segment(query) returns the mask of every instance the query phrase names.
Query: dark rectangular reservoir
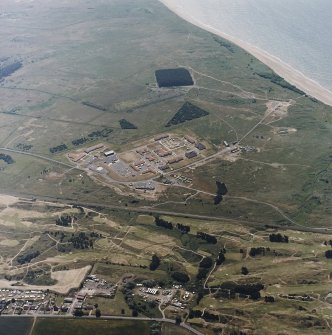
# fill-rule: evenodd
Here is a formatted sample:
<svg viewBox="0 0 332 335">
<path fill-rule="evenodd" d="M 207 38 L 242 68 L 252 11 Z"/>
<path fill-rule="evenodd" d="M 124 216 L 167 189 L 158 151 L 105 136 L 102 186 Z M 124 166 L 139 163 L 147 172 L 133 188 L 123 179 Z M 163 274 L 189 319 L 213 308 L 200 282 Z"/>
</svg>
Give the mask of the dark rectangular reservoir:
<svg viewBox="0 0 332 335">
<path fill-rule="evenodd" d="M 186 86 L 190 86 L 194 84 L 193 80 L 190 73 L 187 69 L 183 68 L 178 68 L 174 69 L 161 69 L 156 71 L 155 74 L 157 82 L 159 87 L 167 87 Z"/>
</svg>

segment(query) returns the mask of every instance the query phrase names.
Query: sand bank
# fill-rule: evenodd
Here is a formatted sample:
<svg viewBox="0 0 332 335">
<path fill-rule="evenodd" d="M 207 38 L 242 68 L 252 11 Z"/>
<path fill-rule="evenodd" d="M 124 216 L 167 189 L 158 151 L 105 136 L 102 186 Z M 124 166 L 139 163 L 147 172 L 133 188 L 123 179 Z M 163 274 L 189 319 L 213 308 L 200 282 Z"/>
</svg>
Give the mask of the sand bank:
<svg viewBox="0 0 332 335">
<path fill-rule="evenodd" d="M 302 73 L 276 57 L 246 42 L 229 35 L 203 22 L 187 13 L 184 8 L 181 7 L 176 4 L 176 0 L 158 0 L 172 11 L 185 20 L 201 28 L 228 40 L 242 48 L 268 66 L 287 81 L 311 96 L 319 100 L 328 105 L 332 105 L 332 92 L 325 88 L 315 81 L 307 77 Z"/>
</svg>

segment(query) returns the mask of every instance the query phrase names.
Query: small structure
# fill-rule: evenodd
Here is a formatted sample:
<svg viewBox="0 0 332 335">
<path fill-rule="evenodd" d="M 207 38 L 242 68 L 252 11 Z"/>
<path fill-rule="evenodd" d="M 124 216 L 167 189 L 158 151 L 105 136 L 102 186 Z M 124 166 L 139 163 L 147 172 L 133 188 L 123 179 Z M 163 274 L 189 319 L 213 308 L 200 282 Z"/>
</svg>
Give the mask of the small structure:
<svg viewBox="0 0 332 335">
<path fill-rule="evenodd" d="M 98 149 L 102 148 L 104 145 L 102 144 L 98 144 L 87 148 L 84 150 L 87 154 Z"/>
<path fill-rule="evenodd" d="M 185 154 L 186 158 L 191 159 L 195 157 L 197 157 L 197 152 L 193 150 L 193 151 L 186 152 Z"/>
<path fill-rule="evenodd" d="M 104 155 L 107 157 L 114 155 L 116 153 L 112 150 L 109 150 L 105 152 L 104 151 Z"/>
<path fill-rule="evenodd" d="M 130 166 L 134 171 L 139 172 L 139 168 L 133 164 L 130 164 Z"/>
<path fill-rule="evenodd" d="M 73 162 L 77 162 L 79 161 L 86 156 L 86 153 L 84 152 L 75 152 L 73 153 L 69 153 L 68 156 Z"/>
<path fill-rule="evenodd" d="M 153 173 L 154 175 L 155 171 L 153 169 L 149 168 L 150 169 L 146 169 L 143 171 L 142 172 L 143 176 L 144 174 Z"/>
<path fill-rule="evenodd" d="M 135 189 L 140 190 L 147 190 L 151 191 L 155 190 L 155 185 L 154 183 L 150 181 L 151 182 L 139 182 L 135 183 L 135 186 L 134 184 Z"/>
<path fill-rule="evenodd" d="M 139 167 L 137 166 L 141 166 L 145 164 L 145 161 L 144 160 L 140 160 L 140 161 L 133 162 L 133 165 Z"/>
<path fill-rule="evenodd" d="M 143 155 L 148 152 L 146 148 L 140 148 L 136 150 L 137 153 L 141 155 Z"/>
<path fill-rule="evenodd" d="M 153 295 L 159 294 L 157 293 L 159 292 L 158 289 L 154 288 L 147 288 L 146 293 Z"/>
<path fill-rule="evenodd" d="M 195 139 L 187 135 L 184 136 L 184 137 L 189 143 L 194 144 L 195 144 Z"/>
<path fill-rule="evenodd" d="M 158 166 L 159 170 L 164 171 L 170 168 L 169 167 L 168 165 L 160 165 L 162 166 Z"/>
<path fill-rule="evenodd" d="M 69 308 L 68 306 L 64 305 L 62 306 L 61 307 L 61 312 L 65 313 L 68 312 Z"/>
<path fill-rule="evenodd" d="M 76 296 L 77 300 L 82 301 L 85 299 L 86 295 L 85 293 L 78 293 Z"/>
<path fill-rule="evenodd" d="M 166 157 L 171 155 L 172 153 L 173 152 L 162 149 L 159 149 L 155 150 L 155 153 L 160 157 Z"/>
<path fill-rule="evenodd" d="M 229 143 L 227 141 L 223 141 L 224 145 L 227 147 L 229 147 Z"/>
<path fill-rule="evenodd" d="M 118 161 L 118 158 L 116 154 L 114 154 L 106 158 L 105 163 L 108 164 L 112 164 Z"/>
<path fill-rule="evenodd" d="M 181 156 L 175 156 L 175 157 L 168 160 L 168 164 L 174 164 L 179 162 L 183 160 L 184 158 Z"/>
<path fill-rule="evenodd" d="M 206 148 L 206 146 L 205 145 L 201 143 L 198 143 L 194 146 L 199 150 L 205 150 Z"/>
<path fill-rule="evenodd" d="M 328 294 L 327 295 L 325 298 L 325 301 L 331 304 L 332 304 L 332 293 L 330 293 Z"/>
<path fill-rule="evenodd" d="M 74 309 L 77 310 L 81 310 L 83 308 L 83 304 L 81 302 L 77 302 L 74 306 Z"/>
<path fill-rule="evenodd" d="M 159 141 L 163 139 L 169 138 L 169 135 L 167 134 L 163 134 L 161 135 L 160 135 L 154 138 L 155 141 Z"/>
</svg>

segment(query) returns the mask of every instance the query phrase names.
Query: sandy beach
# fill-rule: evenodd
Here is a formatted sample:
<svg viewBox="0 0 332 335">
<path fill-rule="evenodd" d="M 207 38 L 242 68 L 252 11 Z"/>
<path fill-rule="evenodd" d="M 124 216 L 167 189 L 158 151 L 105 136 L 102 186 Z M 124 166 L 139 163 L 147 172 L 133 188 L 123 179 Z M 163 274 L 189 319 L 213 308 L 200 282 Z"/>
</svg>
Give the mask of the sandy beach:
<svg viewBox="0 0 332 335">
<path fill-rule="evenodd" d="M 295 69 L 278 58 L 246 42 L 229 35 L 209 25 L 202 22 L 198 19 L 186 13 L 185 9 L 177 5 L 175 0 L 158 0 L 173 12 L 185 20 L 201 28 L 228 40 L 242 48 L 268 66 L 287 81 L 311 96 L 319 100 L 328 105 L 332 106 L 332 92 L 323 87 L 315 81 L 307 77 L 299 71 Z"/>
</svg>

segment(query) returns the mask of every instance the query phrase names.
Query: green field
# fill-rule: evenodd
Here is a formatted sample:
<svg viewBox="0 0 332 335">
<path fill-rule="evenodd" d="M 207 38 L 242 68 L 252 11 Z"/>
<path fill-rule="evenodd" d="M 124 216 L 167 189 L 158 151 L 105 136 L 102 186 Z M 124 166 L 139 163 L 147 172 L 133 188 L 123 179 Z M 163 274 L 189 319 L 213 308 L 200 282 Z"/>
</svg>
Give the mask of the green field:
<svg viewBox="0 0 332 335">
<path fill-rule="evenodd" d="M 1 334 L 22 335 L 30 335 L 30 331 L 33 323 L 33 318 L 28 318 L 17 317 L 13 318 L 0 318 L 0 332 Z"/>
<path fill-rule="evenodd" d="M 101 335 L 111 334 L 118 335 L 132 334 L 132 329 L 135 328 L 135 333 L 142 335 L 148 335 L 150 323 L 143 321 L 111 320 L 113 321 L 105 320 L 89 320 L 67 319 L 49 319 L 38 318 L 32 333 L 33 335 L 54 334 L 70 335 L 74 333 L 82 335 L 88 335 L 95 332 Z"/>
</svg>

